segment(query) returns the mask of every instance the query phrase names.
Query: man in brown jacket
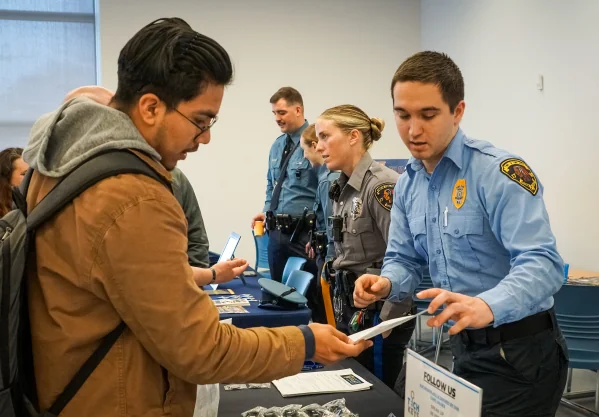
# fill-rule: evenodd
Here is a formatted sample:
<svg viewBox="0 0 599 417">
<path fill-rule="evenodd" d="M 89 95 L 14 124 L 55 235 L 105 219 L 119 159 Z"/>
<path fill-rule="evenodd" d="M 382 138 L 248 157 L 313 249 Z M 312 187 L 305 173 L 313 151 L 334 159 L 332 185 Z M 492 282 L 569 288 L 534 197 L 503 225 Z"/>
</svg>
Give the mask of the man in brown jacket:
<svg viewBox="0 0 599 417">
<path fill-rule="evenodd" d="M 264 382 L 299 372 L 305 358 L 328 363 L 359 354 L 369 343 L 353 345 L 346 337 L 329 326 L 316 324 L 300 327 L 241 329 L 219 323 L 218 313 L 208 296 L 197 287 L 187 256 L 186 220 L 180 205 L 165 186 L 143 175 L 126 174 L 106 179 L 87 190 L 37 231 L 29 284 L 29 305 L 38 396 L 42 410 L 46 410 L 97 346 L 122 320 L 128 325 L 124 332 L 60 416 L 192 416 L 197 384 L 221 382 Z M 28 193 L 28 207 L 33 208 L 59 180 L 86 159 L 110 149 L 129 149 L 166 179 L 171 180 L 170 170 L 201 144 L 207 144 L 222 101 L 224 88 L 232 79 L 232 64 L 225 50 L 213 40 L 194 31 L 181 19 L 161 19 L 141 29 L 125 46 L 119 57 L 117 92 L 109 108 L 86 98 L 75 98 L 36 122 L 23 158 L 35 169 Z"/>
</svg>

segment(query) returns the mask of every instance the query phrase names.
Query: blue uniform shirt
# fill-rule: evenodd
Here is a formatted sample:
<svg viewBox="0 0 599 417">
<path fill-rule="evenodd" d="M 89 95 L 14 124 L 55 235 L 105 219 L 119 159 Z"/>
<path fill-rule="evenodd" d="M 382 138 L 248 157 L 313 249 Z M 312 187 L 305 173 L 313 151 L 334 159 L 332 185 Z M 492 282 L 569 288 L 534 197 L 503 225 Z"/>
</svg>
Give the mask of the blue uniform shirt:
<svg viewBox="0 0 599 417">
<path fill-rule="evenodd" d="M 327 256 L 326 255 L 327 260 L 333 259 L 335 255 L 335 251 L 332 233 L 332 229 L 329 224 L 328 218 L 332 215 L 332 202 L 329 197 L 329 192 L 330 184 L 340 176 L 340 172 L 330 171 L 324 164 L 316 169 L 318 180 L 318 185 L 316 195 L 316 199 L 314 203 L 313 210 L 317 218 L 316 230 L 323 233 L 326 229 L 328 239 Z"/>
<path fill-rule="evenodd" d="M 304 208 L 312 208 L 316 196 L 317 180 L 315 170 L 311 168 L 309 161 L 303 157 L 303 151 L 299 145 L 301 134 L 308 125 L 307 120 L 301 128 L 290 135 L 296 148 L 292 155 L 287 167 L 287 175 L 284 181 L 279 198 L 279 204 L 275 214 L 289 214 L 293 216 L 301 216 L 303 212 Z M 287 134 L 283 134 L 277 138 L 271 148 L 269 155 L 269 162 L 267 176 L 266 198 L 263 212 L 270 210 L 270 203 L 275 185 L 280 175 L 283 159 L 282 155 L 285 147 Z"/>
<path fill-rule="evenodd" d="M 411 295 L 422 278 L 422 268 L 428 264 L 435 287 L 483 299 L 494 313 L 494 326 L 516 321 L 552 307 L 554 294 L 561 286 L 563 279 L 563 262 L 556 248 L 556 243 L 542 196 L 543 190 L 534 173 L 523 161 L 505 151 L 496 148 L 487 142 L 469 139 L 459 130 L 432 174 L 428 174 L 421 161 L 412 158 L 396 186 L 390 226 L 389 241 L 381 274 L 392 281 L 391 299 L 402 299 Z"/>
</svg>

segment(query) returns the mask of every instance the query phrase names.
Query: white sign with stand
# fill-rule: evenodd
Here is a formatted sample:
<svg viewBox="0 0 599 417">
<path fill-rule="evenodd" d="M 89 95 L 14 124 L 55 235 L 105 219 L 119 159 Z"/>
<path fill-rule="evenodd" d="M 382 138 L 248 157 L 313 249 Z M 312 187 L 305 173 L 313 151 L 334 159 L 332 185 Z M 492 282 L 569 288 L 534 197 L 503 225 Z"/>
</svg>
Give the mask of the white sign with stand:
<svg viewBox="0 0 599 417">
<path fill-rule="evenodd" d="M 405 404 L 405 416 L 420 417 L 481 417 L 482 389 L 462 379 L 411 350 L 407 349 Z"/>
</svg>

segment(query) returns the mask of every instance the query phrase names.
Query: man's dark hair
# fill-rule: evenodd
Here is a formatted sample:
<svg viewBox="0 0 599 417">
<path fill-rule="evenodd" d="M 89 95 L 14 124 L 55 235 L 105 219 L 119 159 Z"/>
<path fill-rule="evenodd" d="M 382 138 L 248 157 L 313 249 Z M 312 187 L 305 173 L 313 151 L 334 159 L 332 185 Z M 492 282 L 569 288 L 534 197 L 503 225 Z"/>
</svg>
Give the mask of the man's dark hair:
<svg viewBox="0 0 599 417">
<path fill-rule="evenodd" d="M 270 103 L 273 104 L 277 103 L 280 99 L 284 99 L 289 105 L 295 104 L 303 107 L 303 99 L 300 93 L 295 89 L 291 87 L 281 87 L 270 99 Z"/>
<path fill-rule="evenodd" d="M 175 108 L 180 102 L 192 100 L 203 92 L 207 84 L 228 85 L 232 81 L 233 71 L 231 60 L 225 49 L 214 40 L 193 30 L 185 21 L 179 18 L 161 18 L 150 23 L 134 35 L 121 50 L 118 61 L 118 85 L 114 100 L 120 105 L 129 108 L 144 94 L 154 93 L 171 109 Z"/>
<path fill-rule="evenodd" d="M 402 63 L 394 74 L 391 85 L 391 94 L 393 99 L 393 89 L 398 82 L 419 82 L 427 84 L 433 84 L 439 87 L 444 101 L 449 107 L 452 114 L 460 100 L 464 100 L 464 81 L 459 67 L 453 62 L 449 56 L 443 53 L 428 51 L 425 51 L 414 54 Z"/>
</svg>

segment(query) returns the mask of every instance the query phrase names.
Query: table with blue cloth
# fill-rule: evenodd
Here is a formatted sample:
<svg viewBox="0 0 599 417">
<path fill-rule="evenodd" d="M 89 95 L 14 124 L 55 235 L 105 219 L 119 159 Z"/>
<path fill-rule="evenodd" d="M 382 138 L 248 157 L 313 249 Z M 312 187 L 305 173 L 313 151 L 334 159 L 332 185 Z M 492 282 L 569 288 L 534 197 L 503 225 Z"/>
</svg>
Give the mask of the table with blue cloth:
<svg viewBox="0 0 599 417">
<path fill-rule="evenodd" d="M 250 294 L 258 301 L 250 301 L 250 306 L 242 306 L 250 313 L 221 314 L 220 319 L 222 320 L 231 318 L 233 325 L 240 328 L 259 327 L 269 327 L 296 326 L 308 324 L 311 318 L 311 310 L 306 307 L 298 310 L 266 309 L 257 307 L 261 298 L 261 288 L 257 281 L 261 276 L 254 277 L 244 276 L 247 286 L 239 279 L 235 279 L 228 283 L 219 285 L 217 289 L 230 289 L 234 291 L 233 295 Z M 208 285 L 205 289 L 211 289 Z M 213 299 L 219 296 L 211 296 Z"/>
</svg>

